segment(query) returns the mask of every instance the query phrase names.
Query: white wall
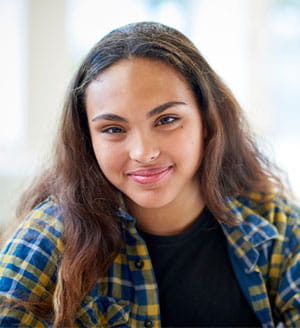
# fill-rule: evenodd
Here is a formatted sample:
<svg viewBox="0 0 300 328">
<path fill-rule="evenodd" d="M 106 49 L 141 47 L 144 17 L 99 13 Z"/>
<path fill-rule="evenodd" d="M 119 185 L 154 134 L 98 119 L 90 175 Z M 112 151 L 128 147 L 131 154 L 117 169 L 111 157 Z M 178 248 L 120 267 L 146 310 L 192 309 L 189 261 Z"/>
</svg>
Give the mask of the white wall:
<svg viewBox="0 0 300 328">
<path fill-rule="evenodd" d="M 152 0 L 112 0 L 108 1 L 88 0 L 0 0 L 0 71 L 2 75 L 0 82 L 1 115 L 0 124 L 0 218 L 2 225 L 10 220 L 15 204 L 15 200 L 30 177 L 34 176 L 45 157 L 55 133 L 55 125 L 69 79 L 83 56 L 96 41 L 113 28 L 133 21 L 150 20 L 160 21 L 180 29 L 192 39 L 211 65 L 221 76 L 233 91 L 245 110 L 256 134 L 272 157 L 289 172 L 292 184 L 297 194 L 300 195 L 300 170 L 298 170 L 300 141 L 299 87 L 300 83 L 300 3 L 297 8 L 287 5 L 282 6 L 278 0 L 201 0 L 167 1 L 155 6 Z"/>
</svg>

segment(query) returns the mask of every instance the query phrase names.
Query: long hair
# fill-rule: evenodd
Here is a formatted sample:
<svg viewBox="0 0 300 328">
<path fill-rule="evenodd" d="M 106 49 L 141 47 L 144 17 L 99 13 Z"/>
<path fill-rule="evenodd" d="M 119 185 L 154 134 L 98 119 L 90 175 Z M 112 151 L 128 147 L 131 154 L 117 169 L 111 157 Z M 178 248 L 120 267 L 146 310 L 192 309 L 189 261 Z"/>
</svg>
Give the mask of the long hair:
<svg viewBox="0 0 300 328">
<path fill-rule="evenodd" d="M 197 100 L 204 126 L 207 132 L 204 142 L 204 154 L 199 173 L 200 183 L 205 204 L 218 219 L 234 225 L 233 218 L 223 203 L 224 197 L 244 194 L 251 190 L 266 192 L 281 187 L 280 179 L 272 173 L 273 167 L 265 157 L 261 154 L 251 136 L 243 119 L 239 105 L 229 90 L 191 42 L 177 30 L 158 23 L 143 22 L 128 25 L 112 31 L 96 44 L 87 55 L 74 77 L 69 88 L 64 106 L 52 164 L 24 196 L 19 208 L 19 214 L 28 211 L 49 195 L 54 195 L 63 214 L 64 227 L 63 238 L 65 249 L 59 269 L 57 285 L 53 298 L 53 307 L 55 314 L 54 327 L 63 326 L 72 326 L 77 307 L 98 278 L 105 274 L 120 248 L 122 241 L 119 225 L 114 213 L 119 204 L 118 192 L 103 175 L 98 165 L 93 151 L 86 117 L 85 102 L 86 88 L 104 70 L 122 59 L 130 59 L 141 57 L 163 61 L 181 73 L 189 85 Z M 34 309 L 40 316 L 42 312 L 40 303 L 39 309 Z"/>
</svg>

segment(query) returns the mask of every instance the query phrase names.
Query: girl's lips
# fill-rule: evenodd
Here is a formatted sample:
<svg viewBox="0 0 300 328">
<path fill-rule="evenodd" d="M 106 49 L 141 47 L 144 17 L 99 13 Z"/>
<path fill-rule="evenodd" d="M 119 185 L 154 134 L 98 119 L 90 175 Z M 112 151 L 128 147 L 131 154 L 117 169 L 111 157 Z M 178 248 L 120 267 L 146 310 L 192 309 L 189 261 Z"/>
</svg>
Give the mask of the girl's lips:
<svg viewBox="0 0 300 328">
<path fill-rule="evenodd" d="M 165 167 L 155 168 L 138 170 L 131 172 L 130 171 L 127 175 L 132 178 L 135 182 L 142 184 L 151 184 L 155 183 L 159 181 L 166 175 L 167 175 L 172 168 L 172 166 L 169 166 Z"/>
</svg>

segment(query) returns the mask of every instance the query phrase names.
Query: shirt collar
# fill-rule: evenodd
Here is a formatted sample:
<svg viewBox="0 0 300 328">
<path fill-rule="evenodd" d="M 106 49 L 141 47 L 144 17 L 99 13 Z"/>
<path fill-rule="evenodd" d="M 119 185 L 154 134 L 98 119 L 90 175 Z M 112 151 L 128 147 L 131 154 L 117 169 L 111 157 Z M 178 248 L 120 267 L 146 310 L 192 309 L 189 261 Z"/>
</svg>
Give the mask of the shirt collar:
<svg viewBox="0 0 300 328">
<path fill-rule="evenodd" d="M 122 220 L 129 222 L 134 222 L 135 224 L 135 220 L 136 221 L 134 217 L 133 218 L 130 214 L 129 215 L 125 209 L 120 207 L 117 212 L 117 214 L 121 219 Z"/>
<path fill-rule="evenodd" d="M 252 208 L 249 200 L 241 198 L 227 197 L 224 204 L 230 209 L 231 213 L 235 216 L 238 223 L 237 225 L 233 226 L 220 222 L 221 225 L 230 245 L 233 249 L 236 256 L 244 263 L 245 267 L 248 272 L 253 271 L 258 260 L 259 256 L 258 248 L 270 240 L 279 238 L 278 232 L 275 226 L 259 214 Z M 262 208 L 264 205 L 262 202 Z M 264 211 L 267 211 L 266 207 Z"/>
<path fill-rule="evenodd" d="M 121 219 L 122 220 L 126 222 L 134 222 L 134 224 L 136 220 L 128 213 L 127 206 L 126 206 L 123 194 L 119 191 L 118 190 L 119 203 L 119 207 L 116 213 Z"/>
</svg>

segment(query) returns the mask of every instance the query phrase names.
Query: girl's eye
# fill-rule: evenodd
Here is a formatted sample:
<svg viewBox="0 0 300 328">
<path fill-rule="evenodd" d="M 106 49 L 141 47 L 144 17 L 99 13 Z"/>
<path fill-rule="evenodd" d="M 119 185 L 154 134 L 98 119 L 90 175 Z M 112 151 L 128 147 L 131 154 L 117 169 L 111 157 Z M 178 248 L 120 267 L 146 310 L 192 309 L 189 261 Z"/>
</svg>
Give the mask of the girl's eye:
<svg viewBox="0 0 300 328">
<path fill-rule="evenodd" d="M 170 116 L 166 116 L 161 118 L 160 118 L 156 124 L 158 126 L 162 125 L 171 124 L 180 119 L 178 117 Z"/>
<path fill-rule="evenodd" d="M 114 134 L 124 133 L 125 132 L 122 128 L 118 127 L 109 127 L 104 129 L 100 132 L 107 134 L 113 135 Z"/>
</svg>

